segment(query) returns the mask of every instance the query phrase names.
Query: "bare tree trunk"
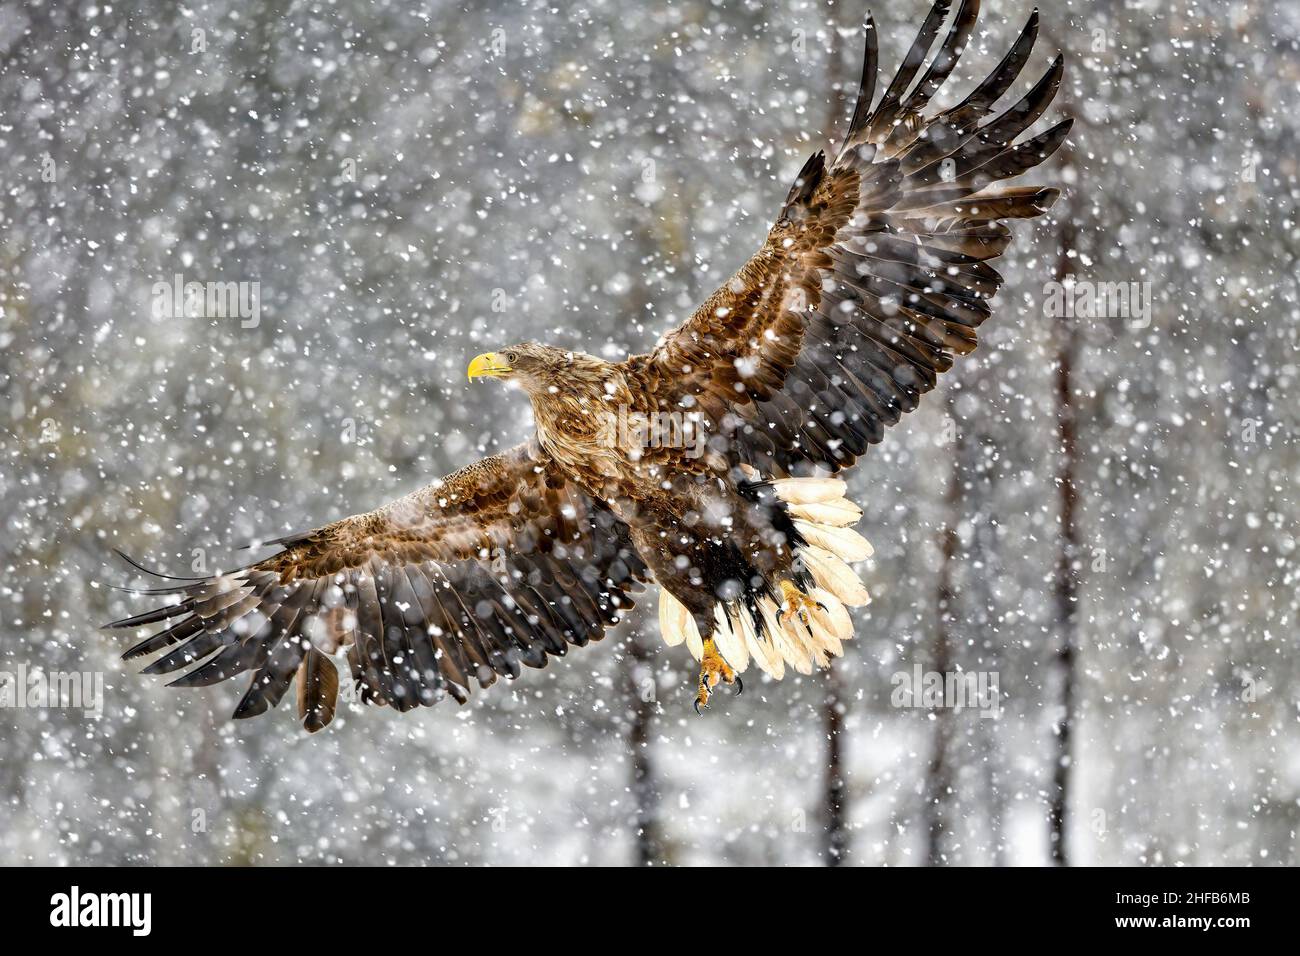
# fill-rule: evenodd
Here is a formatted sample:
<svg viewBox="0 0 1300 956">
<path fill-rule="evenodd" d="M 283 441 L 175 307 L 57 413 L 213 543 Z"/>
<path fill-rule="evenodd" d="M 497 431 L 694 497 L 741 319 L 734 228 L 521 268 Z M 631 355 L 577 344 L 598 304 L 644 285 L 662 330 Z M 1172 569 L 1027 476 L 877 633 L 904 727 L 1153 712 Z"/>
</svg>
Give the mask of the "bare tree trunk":
<svg viewBox="0 0 1300 956">
<path fill-rule="evenodd" d="M 1005 790 L 1008 775 L 1003 764 L 1002 748 L 997 732 L 990 727 L 996 721 L 980 721 L 983 761 L 983 779 L 988 798 L 988 823 L 993 867 L 1003 867 L 1007 865 L 1005 838 L 1006 801 Z"/>
<path fill-rule="evenodd" d="M 825 802 L 824 855 L 827 866 L 838 866 L 847 862 L 848 846 L 848 826 L 846 808 L 846 782 L 844 770 L 843 749 L 844 734 L 843 721 L 843 706 L 840 696 L 840 680 L 836 661 L 832 660 L 826 676 L 824 707 L 824 726 L 827 739 L 827 757 L 824 798 Z"/>
<path fill-rule="evenodd" d="M 828 866 L 844 865 L 848 851 L 847 786 L 844 758 L 845 729 L 843 718 L 845 708 L 840 691 L 839 665 L 833 658 L 827 670 L 823 703 L 823 722 L 827 743 L 824 801 L 824 857 Z M 847 113 L 857 89 L 847 87 L 846 78 L 855 74 L 845 68 L 843 44 L 838 25 L 840 4 L 831 8 L 828 18 L 830 28 L 829 71 L 833 90 L 826 127 L 829 152 L 833 157 L 837 144 L 835 133 L 842 125 L 846 128 Z"/>
<path fill-rule="evenodd" d="M 634 829 L 636 866 L 651 866 L 664 862 L 663 842 L 659 820 L 659 793 L 654 770 L 650 731 L 657 700 L 654 688 L 651 656 L 647 651 L 645 639 L 639 630 L 630 637 L 625 663 L 632 708 L 629 742 L 631 762 L 631 788 L 634 804 Z"/>
<path fill-rule="evenodd" d="M 936 622 L 931 669 L 940 674 L 947 674 L 952 668 L 952 644 L 951 627 L 954 596 L 953 574 L 958 545 L 957 526 L 961 496 L 962 440 L 955 437 L 944 503 L 944 526 L 939 536 L 941 559 L 936 597 Z M 927 866 L 945 865 L 944 850 L 947 812 L 953 788 L 951 768 L 946 757 L 953 731 L 951 710 L 940 707 L 935 716 L 931 755 L 927 771 L 923 813 L 926 826 Z M 955 422 L 955 409 L 951 388 L 944 392 L 946 413 L 951 421 Z"/>
<path fill-rule="evenodd" d="M 1002 738 L 998 730 L 999 720 L 977 720 L 978 734 L 981 744 L 983 783 L 987 797 L 987 816 L 993 865 L 999 867 L 1007 866 L 1007 855 L 1004 835 L 1007 812 L 1006 790 L 1013 772 L 1006 766 Z M 976 526 L 969 548 L 962 555 L 974 567 L 986 569 L 972 580 L 978 590 L 977 606 L 992 611 L 996 599 L 990 582 L 997 579 L 993 571 L 994 561 L 988 539 L 989 529 L 983 521 Z M 972 443 L 971 449 L 974 462 L 978 463 L 983 457 L 988 440 L 987 435 L 977 434 Z M 1001 672 L 1004 665 L 1003 651 L 999 648 L 994 651 L 992 671 Z"/>
<path fill-rule="evenodd" d="M 1060 631 L 1060 643 L 1056 658 L 1061 686 L 1062 713 L 1056 739 L 1056 756 L 1049 814 L 1052 861 L 1059 866 L 1069 866 L 1067 839 L 1069 791 L 1072 771 L 1072 737 L 1075 713 L 1078 581 L 1075 566 L 1081 552 L 1077 519 L 1077 482 L 1078 456 L 1075 411 L 1073 406 L 1072 375 L 1077 343 L 1077 329 L 1067 320 L 1063 320 L 1056 330 L 1057 343 L 1056 362 L 1057 433 L 1059 445 L 1058 488 L 1060 500 L 1060 544 L 1055 577 L 1055 600 Z M 1072 221 L 1064 220 L 1062 226 L 1055 276 L 1059 283 L 1071 272 L 1069 253 L 1077 239 Z"/>
</svg>

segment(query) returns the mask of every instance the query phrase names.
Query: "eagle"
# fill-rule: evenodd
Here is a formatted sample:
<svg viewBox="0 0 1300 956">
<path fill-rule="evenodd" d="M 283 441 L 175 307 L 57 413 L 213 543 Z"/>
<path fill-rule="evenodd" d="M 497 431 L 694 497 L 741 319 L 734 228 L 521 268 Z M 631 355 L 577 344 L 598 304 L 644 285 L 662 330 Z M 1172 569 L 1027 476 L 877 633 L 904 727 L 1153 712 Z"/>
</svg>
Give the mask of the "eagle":
<svg viewBox="0 0 1300 956">
<path fill-rule="evenodd" d="M 470 360 L 467 377 L 516 383 L 531 403 L 536 432 L 526 443 L 482 459 L 378 509 L 270 541 L 277 553 L 236 570 L 200 577 L 159 576 L 162 607 L 107 624 L 109 628 L 164 627 L 125 651 L 126 660 L 163 652 L 143 669 L 147 674 L 177 674 L 172 686 L 206 686 L 251 673 L 233 718 L 249 718 L 275 707 L 296 679 L 299 721 L 313 733 L 331 723 L 346 660 L 349 700 L 407 710 L 471 693 L 602 638 L 648 586 L 657 583 L 659 630 L 669 647 L 685 644 L 699 665 L 693 704 L 699 712 L 721 684 L 743 690 L 742 675 L 751 665 L 774 679 L 827 666 L 855 631 L 849 611 L 870 599 L 852 566 L 873 553 L 855 526 L 862 514 L 839 476 L 929 391 L 958 355 L 970 353 L 1003 279 L 990 263 L 1012 242 L 1007 220 L 1037 218 L 1056 202 L 1058 188 L 1000 184 L 1044 162 L 1066 139 L 1071 119 L 1027 135 L 1056 95 L 1064 71 L 1061 55 L 1017 102 L 994 110 L 1031 55 L 1038 28 L 1037 10 L 994 70 L 958 104 L 942 111 L 929 107 L 972 37 L 980 0 L 962 0 L 932 58 L 953 0 L 937 0 L 888 86 L 876 97 L 877 31 L 868 15 L 864 65 L 853 116 L 833 159 L 820 150 L 803 164 L 758 252 L 650 351 L 618 362 L 533 342 L 505 345 Z"/>
</svg>

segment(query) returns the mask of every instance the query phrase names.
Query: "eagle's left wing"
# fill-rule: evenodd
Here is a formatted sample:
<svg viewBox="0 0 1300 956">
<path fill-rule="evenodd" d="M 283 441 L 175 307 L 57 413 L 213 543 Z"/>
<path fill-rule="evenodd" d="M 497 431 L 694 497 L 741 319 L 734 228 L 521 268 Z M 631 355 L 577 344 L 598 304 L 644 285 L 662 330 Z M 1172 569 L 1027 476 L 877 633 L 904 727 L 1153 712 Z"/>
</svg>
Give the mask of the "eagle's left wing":
<svg viewBox="0 0 1300 956">
<path fill-rule="evenodd" d="M 448 693 L 464 703 L 472 678 L 485 688 L 499 675 L 517 677 L 522 664 L 542 668 L 549 657 L 601 637 L 649 576 L 621 520 L 558 474 L 547 456 L 534 446 L 525 445 L 480 461 L 380 509 L 272 542 L 284 546 L 278 554 L 238 570 L 147 592 L 172 595 L 173 604 L 107 625 L 126 629 L 168 620 L 170 626 L 126 651 L 128 659 L 170 649 L 144 669 L 146 674 L 172 673 L 197 664 L 172 682 L 173 686 L 206 686 L 251 670 L 253 677 L 233 716 L 250 717 L 275 706 L 297 676 L 299 715 L 310 731 L 324 727 L 333 716 L 339 682 L 330 655 L 344 649 L 360 700 L 405 709 L 435 703 Z"/>
<path fill-rule="evenodd" d="M 1037 12 L 994 72 L 954 108 L 926 117 L 925 110 L 971 37 L 979 0 L 963 0 L 946 38 L 923 75 L 917 79 L 952 2 L 939 0 L 931 10 L 896 76 L 873 109 L 877 34 L 869 20 L 863 77 L 854 115 L 841 152 L 830 165 L 820 152 L 804 165 L 763 247 L 680 328 L 666 336 L 652 353 L 628 359 L 625 373 L 664 409 L 699 414 L 712 451 L 771 476 L 848 466 L 920 400 L 952 362 L 952 353 L 968 354 L 1003 277 L 987 262 L 1003 253 L 1011 238 L 1004 220 L 1037 217 L 1053 204 L 1058 190 L 1033 186 L 999 188 L 995 184 L 1039 165 L 1059 147 L 1071 125 L 1068 119 L 1035 136 L 1016 141 L 1042 114 L 1054 97 L 1063 73 L 1060 56 L 1026 95 L 994 118 L 993 107 L 1021 72 L 1037 35 Z"/>
</svg>

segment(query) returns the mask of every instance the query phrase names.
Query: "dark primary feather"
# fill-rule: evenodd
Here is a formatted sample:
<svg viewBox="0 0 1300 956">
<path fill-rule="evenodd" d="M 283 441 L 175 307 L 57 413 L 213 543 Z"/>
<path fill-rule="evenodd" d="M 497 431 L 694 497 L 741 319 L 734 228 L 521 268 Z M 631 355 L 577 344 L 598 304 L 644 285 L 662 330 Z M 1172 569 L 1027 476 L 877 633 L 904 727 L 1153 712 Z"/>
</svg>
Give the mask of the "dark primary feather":
<svg viewBox="0 0 1300 956">
<path fill-rule="evenodd" d="M 891 130 L 894 123 L 900 121 L 907 113 L 902 101 L 904 94 L 924 61 L 950 7 L 951 0 L 937 0 L 927 15 L 893 79 L 884 94 L 880 103 L 866 123 L 866 142 L 877 142 L 884 138 Z"/>
<path fill-rule="evenodd" d="M 316 732 L 330 723 L 334 715 L 339 687 L 337 670 L 324 654 L 312 647 L 307 650 L 298 677 L 298 693 L 297 698 L 299 718 L 309 732 Z"/>
</svg>

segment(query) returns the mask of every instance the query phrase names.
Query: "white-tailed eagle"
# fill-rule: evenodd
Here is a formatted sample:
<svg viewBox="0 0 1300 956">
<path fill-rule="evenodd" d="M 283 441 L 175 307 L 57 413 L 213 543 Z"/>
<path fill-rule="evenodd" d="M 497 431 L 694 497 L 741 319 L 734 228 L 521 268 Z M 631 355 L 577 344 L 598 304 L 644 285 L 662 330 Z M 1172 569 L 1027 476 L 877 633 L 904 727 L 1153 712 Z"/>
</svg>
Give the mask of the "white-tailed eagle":
<svg viewBox="0 0 1300 956">
<path fill-rule="evenodd" d="M 994 112 L 1029 57 L 1037 32 L 1037 12 L 993 72 L 958 104 L 940 112 L 928 107 L 972 37 L 979 1 L 963 0 L 932 58 L 952 0 L 938 0 L 888 87 L 876 98 L 877 34 L 869 18 L 864 69 L 851 125 L 833 159 L 818 151 L 803 165 L 759 251 L 653 350 L 618 363 L 534 343 L 511 345 L 472 359 L 468 375 L 514 380 L 533 403 L 537 435 L 525 444 L 474 463 L 384 507 L 273 542 L 282 549 L 271 557 L 219 576 L 169 580 L 166 606 L 109 625 L 127 629 L 166 621 L 166 627 L 127 650 L 127 659 L 162 652 L 145 673 L 182 673 L 171 683 L 189 688 L 251 674 L 234 717 L 250 717 L 275 706 L 296 678 L 299 715 L 310 731 L 324 727 L 334 715 L 339 686 L 335 657 L 343 654 L 359 700 L 404 710 L 467 694 L 600 638 L 651 581 L 659 586 L 659 620 L 666 644 L 686 644 L 700 664 L 696 707 L 753 664 L 773 677 L 826 665 L 854 631 L 848 610 L 869 600 L 851 565 L 871 552 L 853 526 L 862 515 L 835 474 L 851 465 L 932 388 L 956 355 L 970 353 L 1003 278 L 990 264 L 1012 241 L 1007 220 L 1036 218 L 1056 201 L 1056 188 L 999 185 L 1044 162 L 1064 141 L 1071 121 L 1026 135 L 1052 101 L 1063 75 L 1060 56 L 1022 98 Z"/>
</svg>

